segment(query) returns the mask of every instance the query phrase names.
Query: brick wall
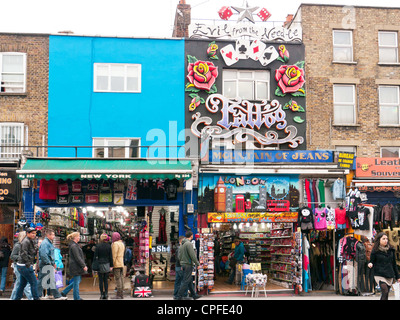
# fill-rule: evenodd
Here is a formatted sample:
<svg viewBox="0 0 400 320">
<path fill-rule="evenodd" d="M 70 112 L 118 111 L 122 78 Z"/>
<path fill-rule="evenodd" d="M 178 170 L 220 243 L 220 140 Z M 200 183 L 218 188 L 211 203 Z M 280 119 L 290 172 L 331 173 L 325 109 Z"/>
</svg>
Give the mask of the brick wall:
<svg viewBox="0 0 400 320">
<path fill-rule="evenodd" d="M 308 149 L 334 149 L 336 145 L 346 145 L 357 146 L 357 156 L 366 157 L 380 157 L 380 146 L 400 146 L 400 127 L 379 127 L 379 116 L 378 83 L 400 85 L 400 65 L 383 66 L 379 64 L 378 31 L 400 31 L 400 8 L 347 7 L 332 5 L 312 5 L 304 4 L 300 6 L 303 35 L 303 41 L 305 45 L 307 94 L 306 99 L 308 124 L 307 137 Z M 356 84 L 357 126 L 332 126 L 333 120 L 333 83 L 351 83 Z M 346 64 L 332 63 L 333 57 L 333 29 L 353 30 L 353 58 L 356 64 Z"/>
<path fill-rule="evenodd" d="M 42 145 L 42 139 L 45 138 L 45 145 L 47 145 L 47 135 L 48 131 L 47 127 L 48 117 L 48 80 L 49 58 L 49 35 L 23 34 L 12 34 L 0 33 L 0 52 L 21 52 L 27 54 L 27 62 L 26 93 L 22 94 L 12 94 L 0 93 L 0 122 L 23 122 L 28 128 L 28 141 L 29 145 Z M 36 149 L 32 149 L 32 150 L 36 156 Z"/>
</svg>

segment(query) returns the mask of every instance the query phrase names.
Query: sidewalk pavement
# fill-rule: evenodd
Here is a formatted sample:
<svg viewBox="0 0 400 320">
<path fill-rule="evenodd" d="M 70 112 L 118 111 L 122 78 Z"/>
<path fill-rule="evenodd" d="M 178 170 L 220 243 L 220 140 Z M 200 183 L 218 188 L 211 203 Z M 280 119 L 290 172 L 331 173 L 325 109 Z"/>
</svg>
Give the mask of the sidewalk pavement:
<svg viewBox="0 0 400 320">
<path fill-rule="evenodd" d="M 252 297 L 250 292 L 246 295 L 243 293 L 219 293 L 203 295 L 200 300 L 206 300 L 208 301 L 213 300 L 217 301 L 226 300 L 251 300 L 255 301 L 262 300 L 345 300 L 380 300 L 380 292 L 372 295 L 350 296 L 339 295 L 332 291 L 314 292 L 310 291 L 311 292 L 298 294 L 288 293 L 267 293 L 267 298 L 263 292 L 260 292 L 258 297 Z M 124 294 L 124 300 L 135 300 L 139 301 L 158 300 L 173 300 L 172 291 L 166 290 L 153 290 L 151 297 L 145 298 L 140 298 L 132 297 L 127 289 Z M 83 300 L 100 300 L 100 296 L 98 292 L 89 292 L 80 292 L 80 295 Z M 9 300 L 11 290 L 6 290 L 0 298 L 0 300 Z M 109 290 L 109 301 L 112 301 L 115 294 L 113 290 Z M 390 292 L 389 300 L 394 300 L 394 293 Z M 73 300 L 72 291 L 68 295 L 68 300 Z M 46 299 L 46 301 L 51 301 L 55 299 Z"/>
</svg>

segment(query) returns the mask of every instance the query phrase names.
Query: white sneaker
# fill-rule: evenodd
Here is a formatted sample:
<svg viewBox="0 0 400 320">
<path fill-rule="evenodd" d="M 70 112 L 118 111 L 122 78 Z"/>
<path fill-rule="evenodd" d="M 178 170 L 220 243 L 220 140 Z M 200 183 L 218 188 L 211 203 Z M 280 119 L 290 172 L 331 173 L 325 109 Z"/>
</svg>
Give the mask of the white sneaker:
<svg viewBox="0 0 400 320">
<path fill-rule="evenodd" d="M 67 300 L 68 298 L 69 297 L 64 297 L 62 296 L 58 298 L 55 298 L 55 300 Z"/>
</svg>

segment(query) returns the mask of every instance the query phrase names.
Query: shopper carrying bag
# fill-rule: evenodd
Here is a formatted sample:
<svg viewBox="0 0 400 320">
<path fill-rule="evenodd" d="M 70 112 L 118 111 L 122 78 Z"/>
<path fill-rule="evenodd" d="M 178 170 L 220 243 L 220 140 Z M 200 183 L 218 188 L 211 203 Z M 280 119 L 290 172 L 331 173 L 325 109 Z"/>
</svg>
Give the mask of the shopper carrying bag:
<svg viewBox="0 0 400 320">
<path fill-rule="evenodd" d="M 94 261 L 96 261 L 98 270 L 94 270 L 95 266 L 92 266 L 93 270 L 98 272 L 99 281 L 100 299 L 104 299 L 104 300 L 108 299 L 108 284 L 109 274 L 113 267 L 113 258 L 111 246 L 108 242 L 109 238 L 107 234 L 102 234 L 99 239 L 99 243 L 96 247 L 95 252 L 95 256 Z"/>
</svg>

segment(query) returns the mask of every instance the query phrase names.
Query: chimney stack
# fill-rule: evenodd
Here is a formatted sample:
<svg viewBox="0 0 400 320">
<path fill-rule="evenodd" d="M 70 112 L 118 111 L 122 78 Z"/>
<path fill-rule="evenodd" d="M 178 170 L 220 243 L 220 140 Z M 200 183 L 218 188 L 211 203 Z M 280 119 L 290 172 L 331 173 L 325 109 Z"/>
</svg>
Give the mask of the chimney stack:
<svg viewBox="0 0 400 320">
<path fill-rule="evenodd" d="M 286 18 L 286 20 L 283 25 L 283 27 L 285 27 L 289 25 L 292 21 L 294 17 L 294 15 L 292 14 L 288 14 Z"/>
<path fill-rule="evenodd" d="M 189 35 L 189 28 L 188 28 L 191 22 L 191 6 L 188 4 L 186 4 L 186 0 L 180 0 L 178 5 L 177 6 L 176 14 L 175 16 L 174 27 L 172 36 L 175 37 L 188 37 Z"/>
</svg>

